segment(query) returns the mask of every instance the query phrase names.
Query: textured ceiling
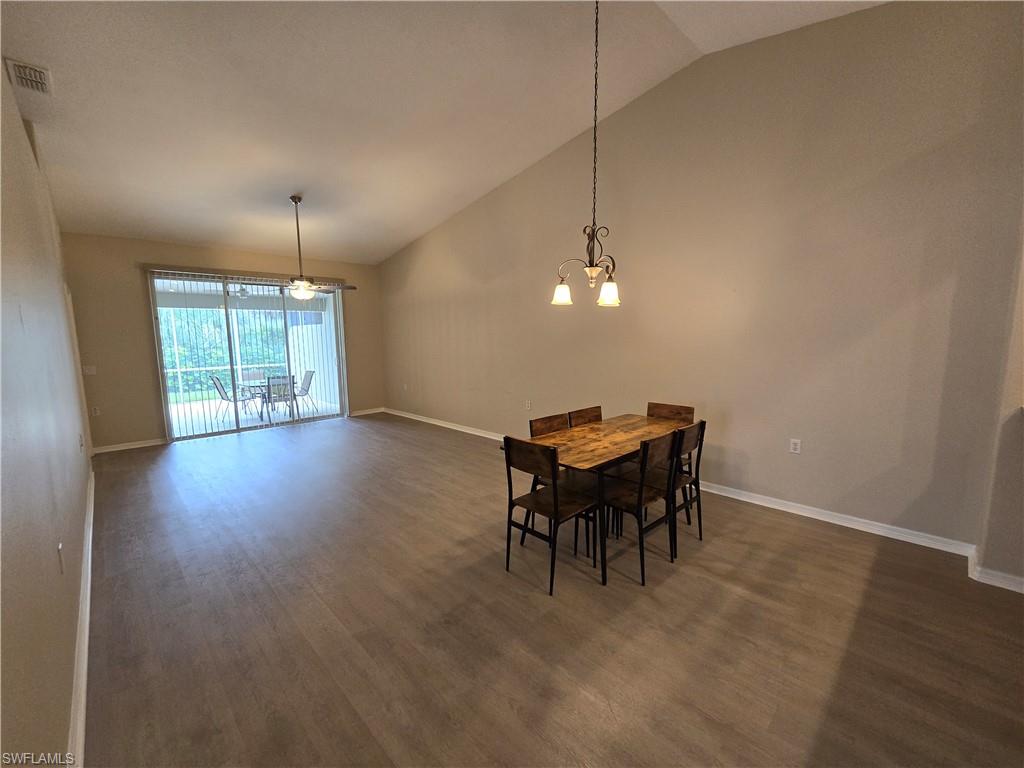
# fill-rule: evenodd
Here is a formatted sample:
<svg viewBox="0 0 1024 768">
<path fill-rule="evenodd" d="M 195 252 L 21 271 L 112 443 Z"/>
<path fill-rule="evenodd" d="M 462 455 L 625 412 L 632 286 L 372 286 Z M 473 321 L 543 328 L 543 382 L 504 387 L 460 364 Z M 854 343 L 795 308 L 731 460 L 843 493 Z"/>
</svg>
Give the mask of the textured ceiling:
<svg viewBox="0 0 1024 768">
<path fill-rule="evenodd" d="M 1 4 L 3 56 L 50 68 L 55 88 L 49 97 L 18 90 L 19 106 L 33 124 L 41 164 L 48 178 L 62 230 L 286 252 L 294 247 L 290 193 L 303 192 L 303 244 L 310 257 L 378 262 L 585 129 L 591 117 L 592 7 L 589 3 L 242 3 L 6 3 Z M 849 12 L 876 3 L 637 3 L 602 3 L 602 116 L 612 112 L 705 53 Z"/>
</svg>

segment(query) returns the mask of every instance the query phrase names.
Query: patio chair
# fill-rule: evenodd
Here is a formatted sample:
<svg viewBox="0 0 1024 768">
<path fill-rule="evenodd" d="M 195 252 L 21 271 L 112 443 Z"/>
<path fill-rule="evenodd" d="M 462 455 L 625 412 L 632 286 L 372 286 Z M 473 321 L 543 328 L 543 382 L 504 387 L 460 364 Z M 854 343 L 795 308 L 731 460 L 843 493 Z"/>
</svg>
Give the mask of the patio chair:
<svg viewBox="0 0 1024 768">
<path fill-rule="evenodd" d="M 255 397 L 249 388 L 244 386 L 239 387 L 237 400 L 226 389 L 220 378 L 215 375 L 211 375 L 212 382 L 220 398 L 215 413 L 214 418 L 223 422 L 231 410 L 230 406 L 236 402 L 240 403 L 245 412 L 249 414 L 249 402 Z"/>
<path fill-rule="evenodd" d="M 272 413 L 276 408 L 276 403 L 287 403 L 290 417 L 294 418 L 296 404 L 293 377 L 286 375 L 281 376 L 268 376 L 264 397 L 264 401 L 267 407 L 268 421 L 272 421 Z"/>
<path fill-rule="evenodd" d="M 315 413 L 319 413 L 315 400 L 310 394 L 311 383 L 314 375 L 314 370 L 306 370 L 303 376 L 302 382 L 295 392 L 296 402 L 301 398 L 307 399 L 312 406 Z"/>
</svg>

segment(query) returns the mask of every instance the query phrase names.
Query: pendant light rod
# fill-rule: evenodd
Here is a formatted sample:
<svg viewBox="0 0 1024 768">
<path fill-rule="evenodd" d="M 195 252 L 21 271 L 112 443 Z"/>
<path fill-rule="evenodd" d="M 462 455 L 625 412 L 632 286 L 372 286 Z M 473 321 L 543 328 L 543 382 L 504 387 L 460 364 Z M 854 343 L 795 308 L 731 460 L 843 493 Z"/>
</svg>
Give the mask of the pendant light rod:
<svg viewBox="0 0 1024 768">
<path fill-rule="evenodd" d="M 593 180 L 592 193 L 593 197 L 592 208 L 592 231 L 596 232 L 597 227 L 596 220 L 597 186 L 597 162 L 598 154 L 597 135 L 598 113 L 599 36 L 599 0 L 595 0 L 594 60 L 594 89 L 593 112 Z"/>
<path fill-rule="evenodd" d="M 298 207 L 302 200 L 301 195 L 291 195 L 290 199 L 294 206 L 296 229 L 297 244 L 300 279 L 304 278 L 303 264 L 302 259 L 301 242 Z"/>
</svg>

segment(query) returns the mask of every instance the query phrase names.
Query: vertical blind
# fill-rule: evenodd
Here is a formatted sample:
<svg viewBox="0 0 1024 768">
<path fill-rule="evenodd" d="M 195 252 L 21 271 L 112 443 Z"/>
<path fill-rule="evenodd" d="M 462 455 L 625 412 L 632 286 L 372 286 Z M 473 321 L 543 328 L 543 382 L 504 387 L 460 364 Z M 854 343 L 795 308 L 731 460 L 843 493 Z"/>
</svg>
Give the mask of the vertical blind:
<svg viewBox="0 0 1024 768">
<path fill-rule="evenodd" d="M 318 294 L 308 302 L 291 298 L 284 281 L 262 278 L 153 270 L 150 275 L 162 384 L 170 438 L 179 439 L 261 427 L 345 413 L 345 405 L 340 294 Z"/>
</svg>

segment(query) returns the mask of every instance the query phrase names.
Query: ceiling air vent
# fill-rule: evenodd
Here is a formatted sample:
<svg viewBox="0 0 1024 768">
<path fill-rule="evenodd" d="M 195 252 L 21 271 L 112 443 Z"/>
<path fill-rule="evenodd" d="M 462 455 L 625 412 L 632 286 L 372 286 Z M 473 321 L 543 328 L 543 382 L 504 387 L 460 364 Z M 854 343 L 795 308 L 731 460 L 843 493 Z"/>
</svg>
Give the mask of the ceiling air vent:
<svg viewBox="0 0 1024 768">
<path fill-rule="evenodd" d="M 8 74 L 12 84 L 44 94 L 49 94 L 51 87 L 51 80 L 49 70 L 9 59 L 5 59 Z"/>
</svg>

